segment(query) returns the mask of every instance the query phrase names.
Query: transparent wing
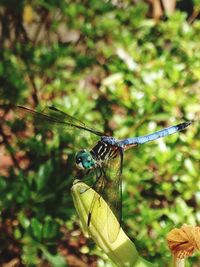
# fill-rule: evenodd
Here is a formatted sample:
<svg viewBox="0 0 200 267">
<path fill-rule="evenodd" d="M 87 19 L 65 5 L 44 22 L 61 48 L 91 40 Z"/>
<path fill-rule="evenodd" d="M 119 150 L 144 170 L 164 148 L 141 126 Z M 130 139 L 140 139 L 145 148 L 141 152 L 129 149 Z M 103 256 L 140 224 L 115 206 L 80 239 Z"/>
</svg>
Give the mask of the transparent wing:
<svg viewBox="0 0 200 267">
<path fill-rule="evenodd" d="M 102 190 L 101 194 L 104 199 L 108 204 L 120 223 L 121 223 L 121 219 L 122 201 L 122 189 L 121 187 L 122 183 L 121 178 L 122 170 L 123 156 L 122 152 L 118 148 L 116 158 L 111 158 L 105 161 L 102 169 L 103 173 L 102 175 L 104 179 L 104 186 Z"/>
<path fill-rule="evenodd" d="M 100 204 L 99 198 L 99 194 L 105 200 L 108 205 L 110 209 L 107 210 L 107 221 L 105 225 L 107 229 L 109 240 L 113 243 L 116 239 L 118 235 L 120 228 L 121 221 L 122 203 L 122 180 L 121 182 L 122 166 L 123 156 L 122 152 L 118 148 L 116 157 L 105 161 L 99 169 L 97 168 L 96 172 L 97 180 L 93 187 L 98 194 L 95 194 L 93 199 L 91 205 L 90 211 L 88 215 L 88 226 L 89 226 L 93 211 L 96 206 Z M 113 229 L 112 219 L 111 212 L 113 212 L 119 223 L 117 228 Z M 101 218 L 98 219 L 101 220 Z"/>
<path fill-rule="evenodd" d="M 82 122 L 66 113 L 65 113 L 54 107 L 48 107 L 42 112 L 38 112 L 22 106 L 16 106 L 12 109 L 19 115 L 21 115 L 26 117 L 27 115 L 30 116 L 35 119 L 35 124 L 44 124 L 47 122 L 51 124 L 55 124 L 59 126 L 64 126 L 70 128 L 76 128 L 82 131 L 86 131 L 94 134 L 100 136 L 101 136 L 105 135 L 101 132 L 97 130 L 87 126 Z"/>
</svg>

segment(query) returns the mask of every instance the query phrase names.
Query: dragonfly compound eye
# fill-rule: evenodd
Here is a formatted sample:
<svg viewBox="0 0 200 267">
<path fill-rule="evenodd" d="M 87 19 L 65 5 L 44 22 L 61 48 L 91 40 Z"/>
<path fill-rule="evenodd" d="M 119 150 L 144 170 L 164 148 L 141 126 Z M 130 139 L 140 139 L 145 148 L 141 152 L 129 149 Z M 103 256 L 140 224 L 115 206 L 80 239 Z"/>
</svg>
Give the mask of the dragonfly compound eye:
<svg viewBox="0 0 200 267">
<path fill-rule="evenodd" d="M 83 150 L 79 152 L 78 152 L 76 156 L 76 164 L 79 169 L 90 169 L 94 168 L 95 164 L 95 162 L 93 158 L 90 153 L 91 152 L 85 151 L 87 150 Z"/>
</svg>

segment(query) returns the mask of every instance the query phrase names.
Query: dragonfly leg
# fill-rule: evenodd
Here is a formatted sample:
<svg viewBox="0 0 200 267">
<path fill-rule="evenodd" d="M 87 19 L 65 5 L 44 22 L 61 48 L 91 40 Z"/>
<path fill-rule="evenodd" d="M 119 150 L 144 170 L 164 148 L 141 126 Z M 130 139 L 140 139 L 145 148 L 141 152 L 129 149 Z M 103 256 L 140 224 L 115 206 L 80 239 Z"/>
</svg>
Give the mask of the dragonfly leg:
<svg viewBox="0 0 200 267">
<path fill-rule="evenodd" d="M 123 162 L 124 150 L 121 146 L 119 149 L 119 150 L 121 158 L 120 163 L 120 176 L 122 174 Z"/>
<path fill-rule="evenodd" d="M 98 168 L 100 172 L 98 174 L 97 169 L 97 167 L 95 170 L 96 180 L 94 184 L 88 188 L 84 190 L 86 191 L 82 192 L 83 193 L 90 189 L 91 188 L 95 190 L 96 187 L 97 189 L 97 184 L 99 179 L 102 175 L 102 170 L 99 168 Z M 86 178 L 91 171 L 92 170 L 87 170 L 85 174 L 81 173 L 83 174 L 81 174 L 82 178 L 81 180 L 85 182 L 86 180 L 86 182 L 91 180 L 91 177 L 87 178 Z"/>
</svg>

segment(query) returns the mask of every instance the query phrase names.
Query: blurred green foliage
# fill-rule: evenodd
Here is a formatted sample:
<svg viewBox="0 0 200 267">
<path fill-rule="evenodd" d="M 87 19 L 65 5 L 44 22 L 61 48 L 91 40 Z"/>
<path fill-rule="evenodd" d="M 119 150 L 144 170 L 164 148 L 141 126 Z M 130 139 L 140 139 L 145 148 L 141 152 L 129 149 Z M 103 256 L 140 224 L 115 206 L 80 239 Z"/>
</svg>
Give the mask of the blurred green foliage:
<svg viewBox="0 0 200 267">
<path fill-rule="evenodd" d="M 7 1 L 0 6 L 0 16 L 2 28 L 0 44 L 0 104 L 16 103 L 41 110 L 48 105 L 54 105 L 100 130 L 120 138 L 142 135 L 189 119 L 197 120 L 187 131 L 126 151 L 123 174 L 123 224 L 125 230 L 134 240 L 141 255 L 159 266 L 170 266 L 171 256 L 165 240 L 166 234 L 173 228 L 186 223 L 193 225 L 199 224 L 200 218 L 199 208 L 200 200 L 199 162 L 200 158 L 199 114 L 200 46 L 199 48 L 200 22 L 195 19 L 191 25 L 187 22 L 185 13 L 177 11 L 165 20 L 157 22 L 152 19 L 147 19 L 148 6 L 143 0 L 134 5 L 131 1 L 51 1 L 31 1 Z M 51 133 L 49 128 L 38 129 L 20 119 L 16 119 L 12 111 L 2 109 L 0 131 L 1 138 L 0 189 L 0 233 L 0 265 L 15 259 L 20 266 L 95 266 L 111 266 L 104 254 L 92 243 L 87 241 L 80 232 L 70 193 L 70 188 L 76 173 L 74 166 L 74 155 L 78 148 L 87 146 L 78 133 L 73 132 L 67 133 L 62 129 Z M 195 265 L 200 259 L 197 255 L 189 260 Z M 87 145 L 92 147 L 92 140 L 86 136 Z"/>
</svg>

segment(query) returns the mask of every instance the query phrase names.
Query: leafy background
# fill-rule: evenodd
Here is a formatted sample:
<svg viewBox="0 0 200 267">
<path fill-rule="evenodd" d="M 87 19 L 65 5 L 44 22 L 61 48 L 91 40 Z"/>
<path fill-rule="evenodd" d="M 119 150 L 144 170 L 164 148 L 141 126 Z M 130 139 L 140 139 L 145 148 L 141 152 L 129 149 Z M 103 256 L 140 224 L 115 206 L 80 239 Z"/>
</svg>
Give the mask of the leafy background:
<svg viewBox="0 0 200 267">
<path fill-rule="evenodd" d="M 199 180 L 200 134 L 198 121 L 200 113 L 199 103 L 200 99 L 200 48 L 199 44 L 200 24 L 198 19 L 199 5 L 198 1 L 193 1 L 193 10 L 190 14 L 177 9 L 169 16 L 154 17 L 151 12 L 148 1 L 74 1 L 62 0 L 52 1 L 1 1 L 0 12 L 1 29 L 0 52 L 0 120 L 0 212 L 0 266 L 113 266 L 103 252 L 99 250 L 91 240 L 87 240 L 81 232 L 70 194 L 70 188 L 76 174 L 74 166 L 74 155 L 78 148 L 85 146 L 84 138 L 80 138 L 79 133 L 66 132 L 62 129 L 51 129 L 45 125 L 39 129 L 32 124 L 15 116 L 14 112 L 3 105 L 13 103 L 41 110 L 48 105 L 54 105 L 85 122 L 118 138 L 142 135 L 189 119 L 196 120 L 187 131 L 126 151 L 123 174 L 123 226 L 128 235 L 133 239 L 141 255 L 158 266 L 169 266 L 172 259 L 165 240 L 166 234 L 175 227 L 179 227 L 185 223 L 193 225 L 199 224 L 200 184 Z M 195 254 L 190 260 L 190 266 L 198 266 L 199 256 Z M 92 145 L 92 141 L 86 135 L 87 145 Z"/>
</svg>

